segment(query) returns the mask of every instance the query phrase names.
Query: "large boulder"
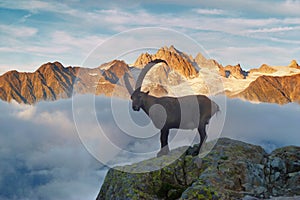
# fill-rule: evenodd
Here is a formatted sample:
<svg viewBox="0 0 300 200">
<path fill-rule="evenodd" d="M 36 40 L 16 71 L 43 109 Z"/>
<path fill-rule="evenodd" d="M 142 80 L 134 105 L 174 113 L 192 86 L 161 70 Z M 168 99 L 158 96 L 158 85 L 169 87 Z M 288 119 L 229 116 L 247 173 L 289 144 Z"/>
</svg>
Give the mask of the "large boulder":
<svg viewBox="0 0 300 200">
<path fill-rule="evenodd" d="M 97 198 L 102 200 L 109 199 L 189 199 L 245 199 L 268 198 L 275 196 L 288 196 L 299 195 L 300 187 L 300 147 L 285 147 L 274 151 L 270 155 L 266 153 L 262 147 L 226 138 L 221 138 L 207 155 L 201 159 L 202 162 L 200 168 L 198 158 L 192 156 L 196 146 L 190 148 L 174 162 L 160 169 L 159 166 L 163 166 L 174 159 L 183 149 L 175 149 L 167 156 L 163 156 L 159 158 L 154 158 L 130 165 L 110 169 L 107 175 Z M 149 173 L 132 173 L 149 170 Z M 209 147 L 212 143 L 208 143 L 205 147 Z"/>
</svg>

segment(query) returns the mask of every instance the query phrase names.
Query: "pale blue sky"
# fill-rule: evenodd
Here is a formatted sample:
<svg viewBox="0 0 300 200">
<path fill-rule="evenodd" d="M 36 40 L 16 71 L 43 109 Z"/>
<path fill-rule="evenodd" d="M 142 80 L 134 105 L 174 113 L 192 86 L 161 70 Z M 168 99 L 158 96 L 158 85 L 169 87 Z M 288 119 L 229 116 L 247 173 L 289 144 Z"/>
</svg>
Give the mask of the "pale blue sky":
<svg viewBox="0 0 300 200">
<path fill-rule="evenodd" d="M 272 65 L 286 65 L 293 59 L 300 60 L 300 11 L 300 0 L 279 1 L 255 0 L 249 2 L 234 0 L 186 1 L 142 1 L 116 1 L 112 2 L 104 1 L 85 1 L 75 0 L 62 2 L 58 1 L 8 1 L 0 1 L 0 74 L 7 70 L 16 69 L 23 71 L 30 71 L 34 70 L 44 63 L 50 61 L 60 61 L 66 66 L 76 66 L 81 65 L 92 50 L 99 44 L 117 33 L 135 28 L 150 27 L 160 27 L 173 29 L 188 35 L 204 47 L 209 55 L 224 65 L 241 63 L 243 67 L 247 69 L 259 66 L 264 63 Z"/>
</svg>

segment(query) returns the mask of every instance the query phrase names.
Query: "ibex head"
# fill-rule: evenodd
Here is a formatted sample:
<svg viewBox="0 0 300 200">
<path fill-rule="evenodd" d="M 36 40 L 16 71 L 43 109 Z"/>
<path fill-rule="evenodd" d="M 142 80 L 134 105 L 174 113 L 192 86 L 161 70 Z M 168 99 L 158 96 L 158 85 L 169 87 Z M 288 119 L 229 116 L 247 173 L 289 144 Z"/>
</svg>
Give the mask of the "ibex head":
<svg viewBox="0 0 300 200">
<path fill-rule="evenodd" d="M 129 81 L 129 77 L 128 79 L 129 74 L 127 73 L 125 73 L 124 77 L 125 85 L 128 91 L 131 96 L 132 103 L 132 107 L 134 111 L 139 111 L 140 109 L 144 104 L 144 99 L 148 96 L 149 92 L 142 92 L 141 89 L 142 83 L 148 71 L 156 64 L 162 62 L 166 64 L 167 64 L 166 61 L 159 59 L 155 59 L 157 60 L 151 61 L 144 67 L 139 75 L 138 79 L 135 86 L 135 90 L 134 91 Z"/>
<path fill-rule="evenodd" d="M 139 111 L 142 106 L 144 106 L 144 100 L 149 93 L 149 91 L 145 92 L 141 92 L 140 89 L 142 88 L 137 88 L 139 89 L 135 90 L 131 96 L 132 103 L 132 107 L 134 111 Z"/>
</svg>

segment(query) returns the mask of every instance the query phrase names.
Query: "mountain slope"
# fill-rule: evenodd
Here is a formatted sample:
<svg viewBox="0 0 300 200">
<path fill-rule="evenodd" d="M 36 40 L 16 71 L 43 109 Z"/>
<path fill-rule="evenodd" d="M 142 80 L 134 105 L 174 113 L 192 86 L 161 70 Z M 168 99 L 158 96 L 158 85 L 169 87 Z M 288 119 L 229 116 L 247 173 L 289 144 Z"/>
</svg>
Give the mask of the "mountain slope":
<svg viewBox="0 0 300 200">
<path fill-rule="evenodd" d="M 86 93 L 98 95 L 103 94 L 107 96 L 122 96 L 120 97 L 128 96 L 127 91 L 125 88 L 123 79 L 124 73 L 129 70 L 129 66 L 123 61 L 117 60 L 110 61 L 112 62 L 105 63 L 98 67 L 93 69 L 84 68 L 80 68 L 80 69 L 76 75 L 76 82 L 74 86 L 74 93 L 86 94 Z"/>
<path fill-rule="evenodd" d="M 10 102 L 11 100 L 15 100 L 19 103 L 32 104 L 38 101 L 43 100 L 54 100 L 58 98 L 69 98 L 72 94 L 72 86 L 75 80 L 76 76 L 76 72 L 78 69 L 69 67 L 65 69 L 58 61 L 53 63 L 49 63 L 42 65 L 39 69 L 32 73 L 22 73 L 15 71 L 11 71 L 6 73 L 0 77 L 0 97 L 2 100 Z"/>
<path fill-rule="evenodd" d="M 267 102 L 272 103 L 283 104 L 291 102 L 300 102 L 300 73 L 295 75 L 278 77 L 279 76 L 266 76 L 264 75 L 259 77 L 254 81 L 243 91 L 235 96 L 244 99 L 256 102 Z"/>
<path fill-rule="evenodd" d="M 127 93 L 123 85 L 118 80 L 124 75 L 125 71 L 128 71 L 128 65 L 123 61 L 118 61 L 116 60 L 106 64 L 110 66 L 105 69 L 98 68 L 92 69 L 76 67 L 64 67 L 60 62 L 47 63 L 38 68 L 34 73 L 26 73 L 14 71 L 10 71 L 0 76 L 0 98 L 5 101 L 9 102 L 13 100 L 19 103 L 32 104 L 42 100 L 51 101 L 63 98 L 70 98 L 73 93 L 73 87 L 76 86 L 76 92 L 84 94 L 88 93 L 99 94 L 112 95 L 114 90 L 119 91 L 120 95 L 126 93 Z"/>
</svg>

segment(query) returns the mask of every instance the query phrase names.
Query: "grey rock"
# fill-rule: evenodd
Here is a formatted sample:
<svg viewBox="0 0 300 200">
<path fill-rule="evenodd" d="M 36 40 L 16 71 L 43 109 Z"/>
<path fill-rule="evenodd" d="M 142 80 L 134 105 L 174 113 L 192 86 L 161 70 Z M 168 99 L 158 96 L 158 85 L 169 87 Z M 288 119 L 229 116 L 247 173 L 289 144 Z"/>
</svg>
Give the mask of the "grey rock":
<svg viewBox="0 0 300 200">
<path fill-rule="evenodd" d="M 286 166 L 284 160 L 283 160 L 280 158 L 278 157 L 274 157 L 276 158 L 272 158 L 270 165 L 271 165 L 271 169 L 275 171 L 281 171 L 285 173 L 286 173 Z"/>
<path fill-rule="evenodd" d="M 252 196 L 246 195 L 245 198 L 244 196 L 242 200 L 260 200 L 257 198 Z"/>
<path fill-rule="evenodd" d="M 143 169 L 164 162 L 168 162 L 168 156 L 147 160 L 127 166 L 110 169 L 100 191 L 97 199 L 169 199 L 220 199 L 224 200 L 239 199 L 246 200 L 268 198 L 272 196 L 289 196 L 300 195 L 300 170 L 299 166 L 300 156 L 300 147 L 291 146 L 278 149 L 274 151 L 269 155 L 259 146 L 253 145 L 238 141 L 225 138 L 221 138 L 207 155 L 201 159 L 200 169 L 195 162 L 196 158 L 191 155 L 197 146 L 190 148 L 174 162 L 164 168 L 154 171 L 146 173 L 130 173 L 131 169 Z M 178 151 L 174 150 L 170 152 L 171 156 Z M 127 172 L 119 171 L 125 168 Z M 209 142 L 206 146 L 210 146 Z"/>
</svg>

